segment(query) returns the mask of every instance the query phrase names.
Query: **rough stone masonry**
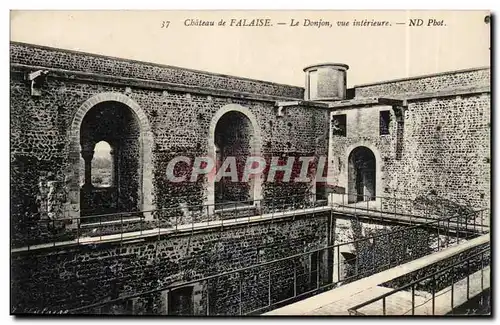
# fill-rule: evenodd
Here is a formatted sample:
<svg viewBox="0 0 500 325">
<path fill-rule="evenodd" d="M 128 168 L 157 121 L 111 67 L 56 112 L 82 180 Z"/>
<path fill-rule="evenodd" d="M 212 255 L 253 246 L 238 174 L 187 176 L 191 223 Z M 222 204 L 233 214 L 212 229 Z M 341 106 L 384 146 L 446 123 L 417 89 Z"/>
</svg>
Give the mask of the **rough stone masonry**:
<svg viewBox="0 0 500 325">
<path fill-rule="evenodd" d="M 10 46 L 11 68 L 11 224 L 12 312 L 58 312 L 132 295 L 262 262 L 297 254 L 359 237 L 360 230 L 340 234 L 335 215 L 318 213 L 285 219 L 278 222 L 256 222 L 243 227 L 210 227 L 202 231 L 146 238 L 138 242 L 117 241 L 95 245 L 64 245 L 24 250 L 29 245 L 142 229 L 213 220 L 235 212 L 209 213 L 219 205 L 244 200 L 247 206 L 235 211 L 249 211 L 253 215 L 279 208 L 291 210 L 328 198 L 329 204 L 369 201 L 385 209 L 411 213 L 440 211 L 449 206 L 467 209 L 490 208 L 490 68 L 472 69 L 359 86 L 338 92 L 342 85 L 335 85 L 335 96 L 316 101 L 309 85 L 304 88 L 186 69 L 12 42 Z M 289 157 L 327 157 L 327 182 L 268 183 L 257 180 L 249 184 L 214 184 L 201 177 L 195 182 L 176 184 L 168 181 L 165 172 L 169 161 L 176 156 L 196 157 L 220 154 L 259 155 L 265 158 L 279 157 L 282 164 Z M 201 285 L 192 287 L 190 309 L 193 314 L 236 314 L 236 299 L 245 300 L 243 313 L 267 303 L 267 292 L 257 290 L 265 285 L 268 274 L 284 275 L 273 280 L 272 300 L 288 295 L 289 264 L 276 269 L 266 269 L 245 277 L 243 297 L 237 298 L 238 278 L 209 284 L 210 291 Z M 89 183 L 95 143 L 107 141 L 113 150 L 115 185 L 105 190 L 98 190 Z M 165 314 L 176 297 L 158 291 L 147 301 L 135 298 L 121 308 L 134 313 Z M 331 260 L 327 255 L 294 261 L 311 272 L 315 258 L 320 260 L 319 278 L 322 283 L 331 277 Z M 103 219 L 91 216 L 104 212 L 125 213 L 130 220 Z M 353 158 L 352 152 L 359 147 L 365 148 L 369 162 Z M 84 224 L 95 225 L 103 220 L 110 223 L 96 232 Z M 330 80 L 318 86 L 324 96 Z M 80 171 L 81 158 L 85 163 L 85 172 Z M 407 198 L 412 201 L 397 201 L 395 197 Z M 302 283 L 311 286 L 312 277 Z M 93 312 L 107 312 L 99 307 Z"/>
</svg>

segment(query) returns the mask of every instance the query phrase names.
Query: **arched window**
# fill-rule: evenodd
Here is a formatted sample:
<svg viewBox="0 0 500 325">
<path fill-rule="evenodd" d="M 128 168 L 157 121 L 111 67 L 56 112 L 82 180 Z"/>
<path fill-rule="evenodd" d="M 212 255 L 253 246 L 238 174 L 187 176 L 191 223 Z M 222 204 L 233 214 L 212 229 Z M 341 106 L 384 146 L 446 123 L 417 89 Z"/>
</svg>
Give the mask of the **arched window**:
<svg viewBox="0 0 500 325">
<path fill-rule="evenodd" d="M 222 208 L 232 206 L 234 207 L 237 202 L 244 204 L 249 204 L 253 199 L 253 182 L 242 181 L 242 178 L 247 157 L 251 155 L 253 150 L 251 141 L 254 131 L 250 119 L 243 113 L 236 111 L 231 111 L 224 114 L 218 121 L 215 128 L 215 140 L 216 159 L 221 163 L 218 167 L 217 172 L 222 172 L 233 172 L 230 168 L 236 167 L 237 181 L 235 182 L 232 176 L 226 176 L 217 181 L 215 187 L 215 201 L 216 205 Z M 224 162 L 229 162 L 231 158 L 235 160 L 236 166 L 224 165 Z"/>
<path fill-rule="evenodd" d="M 113 182 L 114 178 L 112 149 L 110 145 L 105 141 L 101 141 L 96 144 L 94 149 L 94 153 L 91 166 L 92 170 L 92 185 L 95 187 L 109 187 L 113 186 Z"/>
</svg>

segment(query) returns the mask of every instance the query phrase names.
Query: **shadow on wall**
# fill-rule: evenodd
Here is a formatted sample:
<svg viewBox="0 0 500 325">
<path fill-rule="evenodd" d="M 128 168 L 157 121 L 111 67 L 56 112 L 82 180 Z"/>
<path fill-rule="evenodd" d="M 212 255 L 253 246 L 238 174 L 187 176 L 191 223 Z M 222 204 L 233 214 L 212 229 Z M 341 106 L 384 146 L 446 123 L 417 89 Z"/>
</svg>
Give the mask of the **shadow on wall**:
<svg viewBox="0 0 500 325">
<path fill-rule="evenodd" d="M 463 205 L 448 199 L 439 196 L 432 191 L 427 194 L 416 197 L 413 204 L 415 209 L 420 210 L 426 211 L 432 215 L 437 214 L 438 217 L 444 217 L 456 215 L 463 217 L 459 221 L 463 222 L 465 220 L 463 218 L 467 218 L 467 220 L 473 220 L 474 218 L 475 210 L 470 206 Z"/>
<path fill-rule="evenodd" d="M 346 278 L 359 279 L 379 272 L 394 266 L 399 265 L 406 261 L 413 260 L 428 255 L 433 252 L 432 246 L 435 245 L 437 238 L 435 234 L 427 229 L 415 228 L 409 228 L 406 226 L 388 226 L 380 228 L 372 228 L 368 225 L 356 220 L 352 220 L 351 225 L 354 237 L 357 242 L 353 244 L 353 258 L 352 262 L 346 261 Z M 376 235 L 375 239 L 369 238 Z"/>
</svg>

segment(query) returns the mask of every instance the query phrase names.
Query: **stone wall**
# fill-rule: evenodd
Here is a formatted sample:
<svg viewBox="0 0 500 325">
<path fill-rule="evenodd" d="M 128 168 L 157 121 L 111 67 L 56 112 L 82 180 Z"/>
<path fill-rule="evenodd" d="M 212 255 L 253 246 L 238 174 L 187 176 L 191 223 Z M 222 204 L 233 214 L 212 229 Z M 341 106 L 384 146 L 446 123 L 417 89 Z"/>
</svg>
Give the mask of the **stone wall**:
<svg viewBox="0 0 500 325">
<path fill-rule="evenodd" d="M 291 220 L 220 229 L 214 228 L 203 233 L 180 236 L 171 236 L 163 238 L 153 237 L 151 241 L 80 246 L 52 248 L 13 254 L 11 266 L 12 312 L 57 312 L 157 289 L 216 274 L 321 248 L 328 244 L 328 213 L 301 217 Z M 286 293 L 293 277 L 292 266 L 309 268 L 309 257 L 305 261 L 297 260 L 267 268 L 256 269 L 244 275 L 244 312 L 263 306 L 268 297 L 268 276 L 271 271 L 273 278 L 273 299 L 277 300 Z M 240 298 L 231 294 L 231 290 L 237 293 L 240 278 L 235 274 L 210 282 L 211 300 L 211 314 L 236 314 L 234 301 Z M 322 270 L 321 280 L 326 281 L 327 275 Z M 149 309 L 147 313 L 162 312 Z M 203 305 L 207 297 L 201 297 Z"/>
<path fill-rule="evenodd" d="M 345 136 L 341 135 L 335 135 L 334 130 L 330 129 L 330 135 L 331 139 L 329 153 L 329 183 L 335 185 L 343 193 L 348 193 L 349 189 L 349 177 L 348 173 L 349 165 L 349 156 L 354 149 L 361 146 L 365 147 L 372 151 L 375 157 L 376 163 L 376 196 L 384 195 L 384 189 L 383 184 L 386 184 L 388 179 L 392 175 L 387 175 L 386 170 L 386 163 L 388 159 L 395 159 L 396 153 L 396 135 L 397 126 L 395 122 L 395 116 L 390 106 L 379 106 L 381 105 L 362 108 L 349 108 L 341 110 L 336 110 L 331 113 L 331 119 L 339 115 L 346 115 L 346 131 Z M 381 111 L 391 111 L 390 135 L 379 135 L 379 115 Z M 343 199 L 347 204 L 347 196 Z"/>
<path fill-rule="evenodd" d="M 446 213 L 450 206 L 467 210 L 489 208 L 491 156 L 490 149 L 491 123 L 490 118 L 490 95 L 488 90 L 476 92 L 474 90 L 489 84 L 489 70 L 474 70 L 411 80 L 360 88 L 360 96 L 392 96 L 404 98 L 414 91 L 435 91 L 457 85 L 458 81 L 471 88 L 470 92 L 431 98 L 413 94 L 404 112 L 404 118 L 399 120 L 391 106 L 372 105 L 368 107 L 348 107 L 333 111 L 330 117 L 340 114 L 347 114 L 347 136 L 336 135 L 331 131 L 329 180 L 331 184 L 347 189 L 347 161 L 350 151 L 357 146 L 366 146 L 375 153 L 377 168 L 377 195 L 387 197 L 376 203 L 378 208 L 383 207 L 389 211 L 394 211 L 395 205 L 397 211 L 418 214 L 428 213 L 435 214 Z M 379 112 L 383 110 L 391 110 L 391 116 L 388 135 L 379 135 Z M 397 200 L 393 197 L 410 199 L 411 201 Z"/>
<path fill-rule="evenodd" d="M 30 68 L 14 67 L 11 74 L 11 195 L 13 236 L 25 236 L 26 232 L 35 233 L 40 217 L 35 198 L 39 195 L 38 180 L 50 173 L 52 180 L 63 183 L 73 178 L 76 170 L 71 162 L 76 153 L 69 138 L 73 131 L 72 122 L 79 108 L 89 99 L 102 94 L 120 94 L 137 104 L 145 114 L 139 118 L 151 126 L 152 140 L 151 164 L 143 172 L 152 174 L 152 202 L 149 208 L 178 208 L 207 202 L 207 182 L 201 177 L 195 182 L 173 183 L 167 180 L 166 171 L 168 162 L 173 158 L 180 155 L 189 157 L 206 156 L 209 149 L 209 128 L 216 113 L 227 105 L 241 105 L 252 113 L 261 132 L 260 151 L 264 156 L 320 155 L 326 153 L 328 137 L 324 135 L 328 124 L 326 111 L 310 107 L 289 107 L 283 117 L 277 116 L 273 101 L 265 100 L 238 99 L 223 96 L 216 92 L 213 96 L 176 91 L 152 89 L 146 85 L 133 87 L 102 83 L 99 76 L 92 75 L 92 81 L 48 76 L 41 88 L 41 96 L 31 96 L 29 82 L 24 81 L 24 73 L 34 71 Z M 193 71 L 180 69 L 169 71 L 134 63 L 134 68 L 124 65 L 133 63 L 89 55 L 33 47 L 12 43 L 10 62 L 76 70 L 89 67 L 89 71 L 124 76 L 133 73 L 135 77 L 175 78 L 188 84 L 198 79 L 192 77 Z M 294 87 L 289 88 L 238 78 L 224 77 L 225 89 L 247 91 L 277 95 L 296 91 Z M 273 196 L 287 197 L 314 192 L 309 184 L 301 183 L 276 184 L 262 184 L 263 199 L 268 200 Z M 67 211 L 57 217 L 78 216 L 79 205 L 74 192 L 70 192 L 65 203 Z M 203 78 L 222 78 L 211 74 L 203 74 Z M 153 217 L 170 217 L 157 212 Z M 220 86 L 211 79 L 210 86 Z M 155 75 L 136 75 L 143 72 Z"/>
<path fill-rule="evenodd" d="M 143 139 L 144 125 L 150 126 L 152 151 L 144 151 L 145 143 L 134 143 L 134 154 L 141 156 L 140 166 L 151 175 L 152 207 L 158 209 L 148 221 L 155 225 L 170 226 L 174 219 L 183 222 L 199 221 L 204 211 L 190 207 L 207 202 L 207 181 L 201 176 L 197 182 L 171 183 L 166 176 L 167 164 L 173 158 L 207 156 L 213 146 L 210 129 L 218 112 L 229 105 L 245 108 L 252 116 L 252 125 L 259 128 L 258 151 L 269 162 L 274 155 L 284 162 L 290 157 L 328 155 L 330 183 L 340 186 L 347 181 L 347 163 L 350 150 L 361 144 L 373 151 L 377 161 L 377 195 L 400 196 L 417 199 L 428 208 L 428 193 L 453 205 L 476 207 L 489 206 L 490 154 L 490 95 L 463 95 L 409 101 L 402 130 L 391 108 L 383 105 L 335 111 L 331 114 L 347 114 L 347 136 L 328 134 L 329 112 L 309 106 L 287 106 L 283 116 L 277 116 L 275 103 L 263 95 L 301 98 L 304 89 L 183 69 L 11 43 L 11 63 L 69 70 L 67 76 L 48 76 L 41 88 L 41 96 L 33 96 L 23 74 L 39 68 L 16 66 L 11 71 L 11 231 L 14 247 L 46 240 L 47 236 L 59 241 L 75 235 L 75 229 L 60 220 L 78 214 L 80 207 L 70 184 L 77 173 L 71 161 L 79 161 L 78 148 L 74 149 L 72 122 L 79 116 L 82 105 L 103 94 L 112 98 L 125 98 L 142 110 L 137 114 Z M 188 236 L 167 237 L 157 241 L 56 248 L 12 254 L 12 310 L 18 312 L 59 311 L 139 293 L 205 276 L 324 247 L 329 240 L 327 216 L 322 215 L 234 228 L 214 229 Z M 291 265 L 284 263 L 273 269 L 262 269 L 264 276 L 249 273 L 243 285 L 235 275 L 209 284 L 215 295 L 209 306 L 211 313 L 236 313 L 236 294 L 242 284 L 245 313 L 266 303 L 267 275 L 274 274 L 272 300 L 277 300 L 290 294 Z M 262 184 L 263 211 L 274 205 L 303 208 L 317 185 L 313 182 L 271 182 Z M 389 86 L 359 87 L 359 96 L 402 94 L 431 90 L 454 84 L 449 80 L 464 79 L 463 86 L 483 84 L 477 80 L 487 72 L 465 72 L 464 78 L 439 76 L 434 86 L 426 86 L 428 80 Z M 210 94 L 151 87 L 146 79 L 205 88 Z M 148 299 L 137 298 L 133 307 L 145 313 L 162 313 L 165 303 L 153 304 Z M 380 110 L 391 110 L 390 135 L 379 136 L 379 114 Z M 145 79 L 130 86 L 104 80 L 101 75 Z M 201 313 L 207 298 L 198 287 L 196 308 Z M 212 88 L 252 94 L 252 97 L 224 95 Z M 294 262 L 293 268 L 311 269 L 308 259 Z M 299 290 L 306 290 L 313 281 L 305 278 Z M 132 230 L 143 229 L 143 223 L 126 225 Z M 142 198 L 132 198 L 134 202 L 146 199 L 143 182 Z M 324 281 L 328 273 L 321 269 L 320 281 Z M 299 165 L 295 164 L 292 179 L 299 173 Z M 390 208 L 391 200 L 380 203 Z M 77 72 L 87 73 L 84 81 Z M 337 231 L 338 241 L 345 233 Z M 159 292 L 154 300 L 163 301 Z M 409 206 L 399 206 L 400 212 Z M 353 238 L 359 235 L 352 229 Z"/>
<path fill-rule="evenodd" d="M 467 88 L 486 87 L 490 85 L 490 68 L 476 68 L 474 69 L 460 70 L 442 73 L 388 81 L 377 83 L 361 85 L 355 86 L 355 97 L 400 97 L 406 95 L 422 93 L 431 93 L 447 89 L 460 88 Z"/>
<path fill-rule="evenodd" d="M 160 238 L 156 236 L 143 241 L 51 248 L 12 254 L 12 312 L 57 313 L 88 306 L 95 303 L 96 307 L 80 309 L 77 313 L 156 314 L 171 314 L 173 310 L 167 311 L 168 299 L 168 286 L 181 285 L 191 280 L 189 285 L 194 287 L 192 298 L 196 315 L 214 314 L 238 315 L 240 311 L 244 314 L 268 305 L 270 296 L 273 304 L 316 288 L 318 277 L 320 287 L 338 281 L 346 283 L 398 264 L 420 257 L 437 249 L 436 230 L 417 228 L 367 219 L 356 219 L 334 215 L 325 212 L 266 222 L 237 227 L 213 228 L 201 233 L 168 236 Z M 355 263 L 341 257 L 339 269 L 336 249 L 329 252 L 322 251 L 315 257 L 311 254 L 212 278 L 208 281 L 197 281 L 204 277 L 210 276 L 317 250 L 333 244 L 346 244 L 341 247 L 341 253 L 348 252 L 357 258 Z M 441 234 L 440 247 L 444 248 L 454 243 Z M 338 279 L 335 274 L 338 268 L 343 274 Z M 106 300 L 118 300 L 107 305 Z M 378 236 L 374 241 L 371 236 Z M 157 290 L 149 294 L 143 293 Z M 294 292 L 294 277 L 296 288 Z"/>
<path fill-rule="evenodd" d="M 491 99 L 489 94 L 482 95 L 460 96 L 417 101 L 409 103 L 405 118 L 403 155 L 401 160 L 392 160 L 392 164 L 386 164 L 386 175 L 393 175 L 387 185 L 393 190 L 405 188 L 409 193 L 411 197 L 416 199 L 431 194 L 435 196 L 444 204 L 448 200 L 474 209 L 489 208 L 490 204 L 491 161 L 490 142 L 491 137 L 490 118 L 490 103 Z M 436 204 L 441 203 L 437 199 Z"/>
<path fill-rule="evenodd" d="M 199 71 L 169 66 L 123 59 L 40 46 L 15 42 L 11 42 L 10 51 L 11 63 L 30 65 L 99 74 L 166 82 L 177 84 L 229 90 L 248 93 L 303 99 L 304 88 L 256 80 Z"/>
</svg>

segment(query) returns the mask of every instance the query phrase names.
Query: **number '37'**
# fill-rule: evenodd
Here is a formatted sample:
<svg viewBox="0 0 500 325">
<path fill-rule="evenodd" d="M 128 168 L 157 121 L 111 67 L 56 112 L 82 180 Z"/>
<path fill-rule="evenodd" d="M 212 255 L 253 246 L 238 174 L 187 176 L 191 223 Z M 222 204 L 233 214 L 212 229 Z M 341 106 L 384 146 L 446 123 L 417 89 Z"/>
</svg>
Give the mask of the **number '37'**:
<svg viewBox="0 0 500 325">
<path fill-rule="evenodd" d="M 170 21 L 162 21 L 161 29 L 162 28 L 168 28 L 170 23 Z"/>
</svg>

